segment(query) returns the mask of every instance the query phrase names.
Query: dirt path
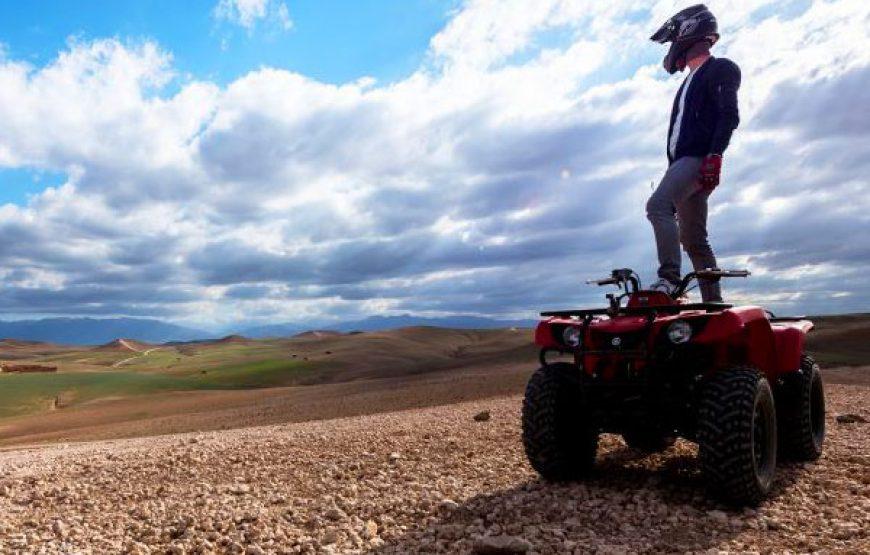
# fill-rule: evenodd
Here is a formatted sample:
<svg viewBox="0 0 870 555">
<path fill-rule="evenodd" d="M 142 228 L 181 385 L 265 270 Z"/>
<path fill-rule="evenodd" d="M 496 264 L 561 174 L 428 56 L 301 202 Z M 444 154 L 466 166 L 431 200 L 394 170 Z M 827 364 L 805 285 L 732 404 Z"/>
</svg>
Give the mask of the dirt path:
<svg viewBox="0 0 870 555">
<path fill-rule="evenodd" d="M 665 454 L 644 458 L 629 450 L 615 436 L 604 437 L 598 480 L 585 484 L 551 485 L 540 482 L 525 463 L 519 438 L 520 398 L 512 397 L 352 418 L 215 432 L 9 450 L 0 454 L 0 516 L 0 552 L 261 553 L 468 553 L 480 535 L 515 535 L 517 544 L 541 553 L 701 552 L 706 550 L 780 552 L 865 552 L 870 543 L 870 424 L 838 424 L 832 415 L 849 411 L 870 418 L 870 388 L 832 384 L 829 388 L 829 438 L 819 463 L 781 467 L 773 498 L 757 510 L 729 510 L 706 500 L 691 444 L 680 443 Z M 472 417 L 483 408 L 491 411 L 491 420 L 477 423 Z"/>
<path fill-rule="evenodd" d="M 136 355 L 117 361 L 112 364 L 112 368 L 121 366 L 133 360 L 144 357 L 148 355 L 154 351 L 163 349 L 163 347 L 156 347 L 148 349 L 143 351 L 139 351 L 131 346 L 127 345 L 124 341 L 124 345 L 137 353 Z"/>
</svg>

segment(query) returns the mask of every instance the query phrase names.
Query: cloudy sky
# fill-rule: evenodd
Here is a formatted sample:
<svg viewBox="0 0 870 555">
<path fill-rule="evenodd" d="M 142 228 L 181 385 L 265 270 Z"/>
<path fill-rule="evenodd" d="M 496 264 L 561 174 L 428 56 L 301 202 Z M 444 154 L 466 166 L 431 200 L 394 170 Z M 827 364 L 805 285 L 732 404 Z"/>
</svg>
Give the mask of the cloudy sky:
<svg viewBox="0 0 870 555">
<path fill-rule="evenodd" d="M 146 316 L 209 327 L 243 323 L 353 319 L 374 314 L 479 314 L 500 317 L 533 317 L 537 310 L 596 303 L 603 293 L 582 284 L 614 267 L 631 266 L 649 281 L 656 269 L 652 235 L 644 213 L 645 201 L 666 167 L 665 137 L 671 101 L 682 77 L 666 75 L 659 64 L 666 48 L 646 40 L 659 24 L 687 3 L 579 0 L 372 1 L 214 0 L 206 2 L 0 4 L 0 318 L 57 315 Z M 741 124 L 725 157 L 723 183 L 711 198 L 711 240 L 723 267 L 749 267 L 754 277 L 727 284 L 726 299 L 767 305 L 779 313 L 870 311 L 870 4 L 866 0 L 794 1 L 709 1 L 723 34 L 713 53 L 733 59 L 742 68 Z"/>
</svg>

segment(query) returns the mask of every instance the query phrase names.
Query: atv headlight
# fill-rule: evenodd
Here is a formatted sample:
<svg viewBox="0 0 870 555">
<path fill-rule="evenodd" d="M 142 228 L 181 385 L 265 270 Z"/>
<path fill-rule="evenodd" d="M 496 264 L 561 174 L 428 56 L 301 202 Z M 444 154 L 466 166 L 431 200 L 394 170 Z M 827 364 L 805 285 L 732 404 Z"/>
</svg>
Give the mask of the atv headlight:
<svg viewBox="0 0 870 555">
<path fill-rule="evenodd" d="M 691 339 L 692 333 L 692 329 L 689 323 L 685 321 L 679 320 L 672 323 L 667 330 L 667 335 L 670 341 L 675 344 L 682 344 L 687 342 Z"/>
<path fill-rule="evenodd" d="M 576 327 L 566 327 L 563 332 L 562 336 L 564 343 L 568 346 L 576 348 L 581 346 L 582 342 L 582 336 L 581 329 Z"/>
</svg>

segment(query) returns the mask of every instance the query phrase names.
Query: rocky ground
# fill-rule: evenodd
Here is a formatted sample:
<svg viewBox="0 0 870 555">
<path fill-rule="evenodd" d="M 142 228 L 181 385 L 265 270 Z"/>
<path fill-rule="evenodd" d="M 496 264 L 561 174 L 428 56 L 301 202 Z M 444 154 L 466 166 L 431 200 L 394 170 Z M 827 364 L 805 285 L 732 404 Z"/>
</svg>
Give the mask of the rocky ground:
<svg viewBox="0 0 870 555">
<path fill-rule="evenodd" d="M 756 510 L 730 510 L 706 499 L 690 443 L 681 443 L 662 455 L 640 457 L 614 436 L 604 437 L 599 479 L 585 484 L 551 485 L 539 481 L 526 464 L 519 439 L 520 398 L 514 397 L 344 419 L 193 434 L 16 449 L 0 453 L 0 552 L 89 553 L 336 553 L 493 552 L 499 545 L 510 552 L 550 553 L 727 551 L 867 553 L 870 549 L 870 423 L 837 423 L 836 414 L 852 413 L 870 421 L 870 388 L 832 384 L 829 388 L 829 433 L 825 453 L 819 463 L 781 467 L 774 497 Z M 491 417 L 473 418 L 486 409 Z"/>
</svg>

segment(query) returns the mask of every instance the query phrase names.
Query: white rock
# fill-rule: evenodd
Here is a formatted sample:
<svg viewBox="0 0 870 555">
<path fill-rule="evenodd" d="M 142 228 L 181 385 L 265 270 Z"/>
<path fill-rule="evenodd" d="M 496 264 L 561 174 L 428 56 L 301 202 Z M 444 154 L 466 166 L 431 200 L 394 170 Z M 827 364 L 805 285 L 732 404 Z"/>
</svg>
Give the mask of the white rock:
<svg viewBox="0 0 870 555">
<path fill-rule="evenodd" d="M 720 524 L 729 524 L 729 519 L 728 515 L 724 512 L 720 510 L 712 510 L 707 512 L 707 516 L 717 523 Z"/>
<path fill-rule="evenodd" d="M 370 519 L 365 522 L 362 530 L 362 534 L 365 539 L 375 539 L 378 535 L 378 527 L 377 523 Z"/>
<path fill-rule="evenodd" d="M 65 538 L 68 534 L 69 531 L 68 528 L 64 522 L 60 520 L 55 520 L 52 525 L 52 530 L 55 534 L 61 538 Z"/>
</svg>

